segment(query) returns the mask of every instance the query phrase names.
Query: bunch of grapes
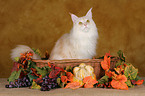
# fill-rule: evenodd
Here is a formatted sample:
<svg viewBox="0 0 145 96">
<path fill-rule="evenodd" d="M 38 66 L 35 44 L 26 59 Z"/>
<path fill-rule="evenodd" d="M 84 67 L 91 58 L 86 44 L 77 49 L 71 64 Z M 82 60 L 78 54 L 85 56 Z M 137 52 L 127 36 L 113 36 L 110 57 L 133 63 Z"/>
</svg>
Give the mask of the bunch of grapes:
<svg viewBox="0 0 145 96">
<path fill-rule="evenodd" d="M 28 77 L 29 76 L 24 76 L 26 77 L 20 78 L 18 79 L 13 82 L 10 82 L 9 85 L 5 85 L 6 88 L 15 88 L 26 87 L 30 87 L 31 85 L 31 83 Z"/>
<path fill-rule="evenodd" d="M 43 79 L 43 81 L 41 85 L 41 91 L 49 91 L 50 90 L 58 87 L 57 80 L 57 78 L 50 78 L 47 76 L 46 75 Z"/>
</svg>

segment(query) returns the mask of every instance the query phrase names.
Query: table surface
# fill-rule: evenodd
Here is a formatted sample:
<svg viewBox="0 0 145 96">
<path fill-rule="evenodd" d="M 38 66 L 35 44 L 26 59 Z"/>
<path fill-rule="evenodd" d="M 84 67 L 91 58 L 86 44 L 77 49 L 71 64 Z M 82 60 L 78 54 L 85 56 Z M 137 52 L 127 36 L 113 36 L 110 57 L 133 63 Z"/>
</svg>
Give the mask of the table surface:
<svg viewBox="0 0 145 96">
<path fill-rule="evenodd" d="M 136 86 L 133 88 L 129 88 L 129 90 L 121 90 L 113 89 L 97 88 L 81 88 L 74 90 L 70 89 L 66 89 L 60 88 L 48 91 L 42 91 L 34 89 L 24 88 L 5 88 L 5 85 L 8 84 L 7 79 L 5 78 L 0 78 L 0 96 L 53 96 L 51 95 L 58 96 L 145 96 L 145 84 L 137 86 Z M 143 79 L 145 80 L 145 76 Z"/>
</svg>

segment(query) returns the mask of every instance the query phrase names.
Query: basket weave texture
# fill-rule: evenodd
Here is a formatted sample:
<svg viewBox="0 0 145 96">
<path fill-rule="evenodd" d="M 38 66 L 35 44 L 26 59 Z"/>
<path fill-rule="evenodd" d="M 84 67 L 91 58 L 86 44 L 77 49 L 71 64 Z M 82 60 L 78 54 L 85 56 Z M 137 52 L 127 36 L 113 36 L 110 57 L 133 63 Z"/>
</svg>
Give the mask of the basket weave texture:
<svg viewBox="0 0 145 96">
<path fill-rule="evenodd" d="M 48 66 L 48 61 L 50 64 L 54 64 L 54 65 L 59 67 L 64 68 L 67 66 L 69 66 L 73 67 L 77 66 L 81 63 L 89 64 L 90 65 L 94 68 L 94 72 L 97 78 L 104 76 L 105 72 L 104 71 L 101 67 L 101 61 L 103 61 L 103 59 L 67 59 L 65 60 L 34 60 L 32 61 L 36 62 L 36 66 L 41 68 L 47 66 Z M 112 69 L 114 68 L 116 63 L 118 62 L 119 58 L 117 57 L 112 57 L 111 60 L 110 66 L 110 70 L 114 70 Z"/>
</svg>

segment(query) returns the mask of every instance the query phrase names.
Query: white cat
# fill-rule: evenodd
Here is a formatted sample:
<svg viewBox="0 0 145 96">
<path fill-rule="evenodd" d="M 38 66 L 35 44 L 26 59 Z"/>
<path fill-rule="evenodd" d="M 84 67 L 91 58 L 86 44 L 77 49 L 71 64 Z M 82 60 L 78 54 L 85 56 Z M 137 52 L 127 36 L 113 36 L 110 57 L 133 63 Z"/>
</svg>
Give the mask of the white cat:
<svg viewBox="0 0 145 96">
<path fill-rule="evenodd" d="M 92 18 L 92 11 L 91 13 L 92 7 L 87 13 L 85 16 L 81 17 L 77 17 L 76 15 L 72 14 L 71 13 L 71 17 L 73 22 L 73 27 L 69 34 L 68 33 L 63 35 L 56 43 L 56 44 L 53 49 L 50 55 L 50 57 L 49 59 L 53 60 L 70 59 L 90 59 L 94 56 L 96 55 L 96 48 L 98 36 L 98 34 L 96 26 Z M 20 53 L 29 52 L 27 51 L 32 51 L 34 53 L 32 49 L 27 46 L 23 45 L 19 45 L 19 46 L 12 50 L 11 57 L 14 60 L 15 57 L 19 57 L 20 55 Z M 40 57 L 36 54 L 34 54 L 33 59 L 40 59 Z"/>
<path fill-rule="evenodd" d="M 55 46 L 52 51 L 50 55 L 50 59 L 52 60 L 57 59 L 57 60 L 66 59 L 90 59 L 94 56 L 96 55 L 96 47 L 98 36 L 98 34 L 96 26 L 92 18 L 92 11 L 91 13 L 92 7 L 87 13 L 85 16 L 81 17 L 77 17 L 76 15 L 72 14 L 71 13 L 71 17 L 73 22 L 73 27 L 69 34 L 65 34 L 57 41 Z"/>
</svg>

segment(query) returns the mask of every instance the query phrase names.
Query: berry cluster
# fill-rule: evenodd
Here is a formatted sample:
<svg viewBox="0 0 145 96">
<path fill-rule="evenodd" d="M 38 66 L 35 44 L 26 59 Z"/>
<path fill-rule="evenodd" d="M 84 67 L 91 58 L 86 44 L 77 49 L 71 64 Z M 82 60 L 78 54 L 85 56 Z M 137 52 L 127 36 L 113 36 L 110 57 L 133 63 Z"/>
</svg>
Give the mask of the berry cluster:
<svg viewBox="0 0 145 96">
<path fill-rule="evenodd" d="M 31 83 L 28 77 L 26 76 L 22 78 L 20 78 L 18 79 L 13 82 L 11 82 L 7 85 L 4 86 L 7 88 L 17 88 L 26 87 L 30 87 L 31 85 Z"/>
<path fill-rule="evenodd" d="M 43 79 L 43 81 L 41 85 L 41 89 L 39 90 L 44 91 L 49 91 L 50 90 L 58 87 L 57 80 L 57 78 L 50 78 L 47 76 L 46 75 Z"/>
</svg>

